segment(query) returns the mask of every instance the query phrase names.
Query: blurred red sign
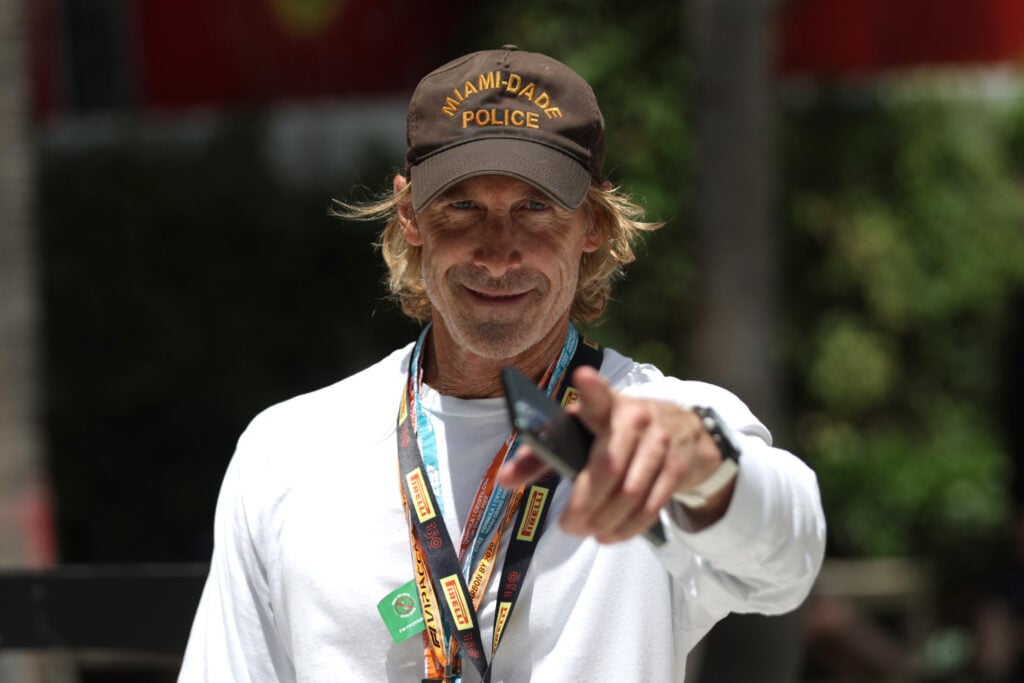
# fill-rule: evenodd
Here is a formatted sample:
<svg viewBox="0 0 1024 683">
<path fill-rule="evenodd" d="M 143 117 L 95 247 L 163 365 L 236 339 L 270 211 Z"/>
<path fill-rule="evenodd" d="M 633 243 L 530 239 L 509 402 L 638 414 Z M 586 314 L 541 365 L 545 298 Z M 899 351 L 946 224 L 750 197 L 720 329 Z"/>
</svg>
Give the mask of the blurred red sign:
<svg viewBox="0 0 1024 683">
<path fill-rule="evenodd" d="M 77 111 L 105 106 L 175 108 L 209 105 L 247 105 L 287 99 L 310 99 L 392 92 L 412 88 L 421 76 L 448 59 L 468 2 L 427 0 L 92 0 L 28 0 L 32 36 L 32 75 L 35 111 L 38 117 L 54 111 Z"/>
<path fill-rule="evenodd" d="M 822 76 L 869 74 L 893 68 L 928 65 L 1010 62 L 1024 60 L 1024 3 L 1020 0 L 790 0 L 783 5 L 780 27 L 780 70 L 788 74 L 803 73 Z"/>
</svg>

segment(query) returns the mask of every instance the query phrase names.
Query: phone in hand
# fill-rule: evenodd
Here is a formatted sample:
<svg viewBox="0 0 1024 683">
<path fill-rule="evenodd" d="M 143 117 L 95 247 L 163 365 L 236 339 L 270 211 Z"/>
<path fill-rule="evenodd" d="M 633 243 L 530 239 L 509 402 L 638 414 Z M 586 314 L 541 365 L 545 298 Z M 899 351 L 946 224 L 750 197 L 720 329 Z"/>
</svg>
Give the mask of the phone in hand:
<svg viewBox="0 0 1024 683">
<path fill-rule="evenodd" d="M 502 380 L 512 427 L 533 450 L 543 462 L 563 476 L 571 480 L 586 466 L 594 436 L 577 417 L 568 413 L 555 401 L 542 392 L 533 382 L 514 367 L 508 366 L 502 369 Z M 655 545 L 662 545 L 666 539 L 660 519 L 645 533 L 645 537 Z"/>
</svg>

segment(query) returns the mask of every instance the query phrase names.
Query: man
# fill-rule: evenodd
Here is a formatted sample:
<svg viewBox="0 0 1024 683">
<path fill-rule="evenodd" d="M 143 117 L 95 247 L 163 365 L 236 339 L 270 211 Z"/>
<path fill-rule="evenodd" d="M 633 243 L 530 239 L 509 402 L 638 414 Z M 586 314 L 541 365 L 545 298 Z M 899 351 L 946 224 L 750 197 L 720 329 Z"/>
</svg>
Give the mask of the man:
<svg viewBox="0 0 1024 683">
<path fill-rule="evenodd" d="M 792 610 L 806 597 L 823 558 L 824 524 L 815 477 L 796 457 L 770 446 L 768 432 L 736 397 L 719 387 L 671 378 L 579 337 L 575 324 L 601 315 L 615 274 L 634 257 L 630 244 L 639 231 L 658 227 L 640 222 L 640 211 L 602 178 L 604 123 L 591 89 L 579 76 L 552 58 L 507 47 L 460 58 L 423 78 L 409 105 L 407 169 L 394 179 L 393 195 L 373 206 L 345 209 L 348 216 L 387 218 L 381 241 L 393 291 L 405 312 L 425 324 L 420 339 L 350 378 L 264 411 L 246 430 L 228 469 L 216 509 L 214 558 L 181 670 L 181 681 L 681 681 L 688 651 L 729 611 L 775 613 Z M 509 430 L 499 372 L 512 364 L 574 411 L 594 436 L 588 463 L 573 482 L 559 481 Z"/>
</svg>

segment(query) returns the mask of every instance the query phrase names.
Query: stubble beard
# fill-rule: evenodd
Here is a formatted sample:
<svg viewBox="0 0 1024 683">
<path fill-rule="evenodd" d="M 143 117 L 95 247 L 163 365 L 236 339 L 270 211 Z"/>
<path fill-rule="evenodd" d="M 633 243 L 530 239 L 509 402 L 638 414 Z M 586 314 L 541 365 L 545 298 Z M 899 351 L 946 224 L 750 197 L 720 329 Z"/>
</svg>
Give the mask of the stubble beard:
<svg viewBox="0 0 1024 683">
<path fill-rule="evenodd" d="M 514 271 L 501 279 L 493 279 L 479 274 L 470 267 L 455 267 L 446 273 L 443 278 L 423 277 L 426 295 L 434 305 L 435 318 L 442 317 L 445 328 L 454 341 L 462 348 L 481 358 L 497 361 L 511 359 L 525 352 L 543 340 L 550 327 L 535 318 L 544 315 L 545 295 L 552 284 L 536 273 Z M 481 289 L 518 291 L 529 288 L 531 297 L 536 296 L 542 307 L 524 306 L 525 313 L 501 319 L 497 316 L 486 320 L 475 316 L 472 311 L 444 310 L 459 306 L 457 293 L 468 286 Z M 437 282 L 445 291 L 437 291 Z M 437 304 L 443 301 L 447 303 L 439 308 Z"/>
</svg>

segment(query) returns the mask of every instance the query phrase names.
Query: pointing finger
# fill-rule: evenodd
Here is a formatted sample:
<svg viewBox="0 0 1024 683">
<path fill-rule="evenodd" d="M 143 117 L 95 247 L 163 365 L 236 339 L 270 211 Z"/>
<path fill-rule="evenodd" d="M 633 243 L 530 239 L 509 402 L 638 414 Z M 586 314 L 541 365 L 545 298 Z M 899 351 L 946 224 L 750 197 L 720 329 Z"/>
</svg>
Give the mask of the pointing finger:
<svg viewBox="0 0 1024 683">
<path fill-rule="evenodd" d="M 512 458 L 505 462 L 499 470 L 496 483 L 500 486 L 507 489 L 514 489 L 530 483 L 539 477 L 548 469 L 546 464 L 538 457 L 528 445 L 522 444 Z"/>
<path fill-rule="evenodd" d="M 579 392 L 579 400 L 576 412 L 587 428 L 596 434 L 606 431 L 610 425 L 612 410 L 615 396 L 607 382 L 594 368 L 583 366 L 575 371 L 572 378 L 573 384 Z"/>
</svg>

